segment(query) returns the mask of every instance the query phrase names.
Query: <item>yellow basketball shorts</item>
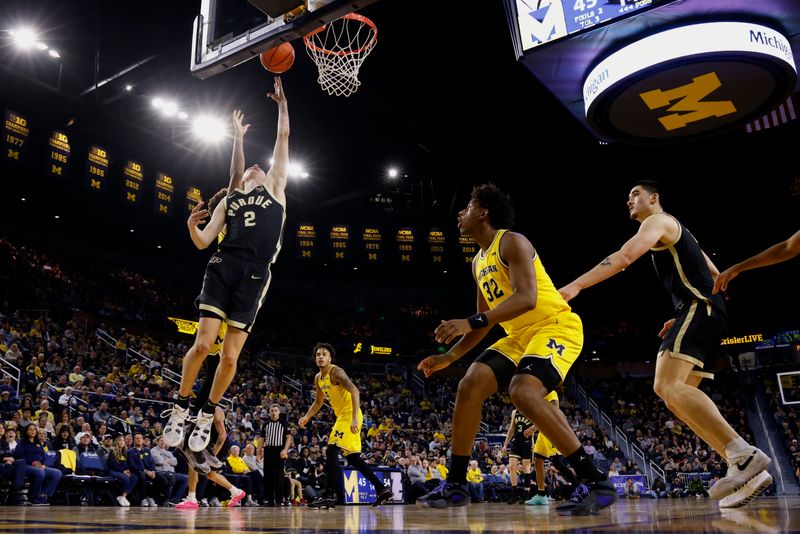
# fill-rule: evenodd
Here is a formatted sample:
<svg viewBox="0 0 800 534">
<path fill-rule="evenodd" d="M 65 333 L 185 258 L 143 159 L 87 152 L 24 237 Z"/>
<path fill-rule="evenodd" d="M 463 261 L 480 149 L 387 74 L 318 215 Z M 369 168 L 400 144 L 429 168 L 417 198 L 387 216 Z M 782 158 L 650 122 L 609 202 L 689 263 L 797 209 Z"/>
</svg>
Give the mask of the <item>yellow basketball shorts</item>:
<svg viewBox="0 0 800 534">
<path fill-rule="evenodd" d="M 363 424 L 363 415 L 359 409 L 358 418 L 358 431 L 354 434 L 350 428 L 352 417 L 349 413 L 337 418 L 330 434 L 328 441 L 329 445 L 336 445 L 343 450 L 344 455 L 361 452 L 362 447 L 361 443 L 360 430 Z"/>
</svg>

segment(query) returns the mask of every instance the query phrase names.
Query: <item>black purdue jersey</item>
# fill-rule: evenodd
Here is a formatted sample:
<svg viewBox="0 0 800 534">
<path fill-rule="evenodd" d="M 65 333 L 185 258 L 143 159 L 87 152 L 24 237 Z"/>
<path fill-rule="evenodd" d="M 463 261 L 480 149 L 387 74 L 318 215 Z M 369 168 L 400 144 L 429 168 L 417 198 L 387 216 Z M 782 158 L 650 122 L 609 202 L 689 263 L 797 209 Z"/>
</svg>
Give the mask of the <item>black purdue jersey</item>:
<svg viewBox="0 0 800 534">
<path fill-rule="evenodd" d="M 224 253 L 231 253 L 236 256 L 259 263 L 273 264 L 281 248 L 285 218 L 285 207 L 272 197 L 263 185 L 259 185 L 247 194 L 241 189 L 235 189 L 226 196 L 226 235 L 219 245 L 219 252 Z"/>
<path fill-rule="evenodd" d="M 516 410 L 512 424 L 514 427 L 514 439 L 528 440 L 529 438 L 524 437 L 523 432 L 532 426 L 532 422 L 524 415 L 518 410 Z"/>
<path fill-rule="evenodd" d="M 721 294 L 712 295 L 713 280 L 703 253 L 696 239 L 680 222 L 676 220 L 680 228 L 680 234 L 678 240 L 670 246 L 651 249 L 652 260 L 657 274 L 663 286 L 670 292 L 676 310 L 680 309 L 686 304 L 694 300 L 698 300 L 711 304 L 721 310 L 726 310 Z"/>
</svg>

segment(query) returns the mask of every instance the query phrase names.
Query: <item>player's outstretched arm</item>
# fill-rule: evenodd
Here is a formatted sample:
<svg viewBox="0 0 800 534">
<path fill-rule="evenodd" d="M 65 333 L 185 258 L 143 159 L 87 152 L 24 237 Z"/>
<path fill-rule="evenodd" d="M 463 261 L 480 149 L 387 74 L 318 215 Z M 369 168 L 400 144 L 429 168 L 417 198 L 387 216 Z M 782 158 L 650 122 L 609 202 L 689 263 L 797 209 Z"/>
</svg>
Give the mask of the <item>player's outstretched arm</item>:
<svg viewBox="0 0 800 534">
<path fill-rule="evenodd" d="M 732 266 L 724 271 L 716 278 L 713 293 L 718 293 L 720 290 L 725 291 L 730 281 L 742 272 L 770 265 L 788 260 L 800 254 L 800 231 L 798 231 L 786 240 L 776 244 L 763 251 L 758 254 Z"/>
<path fill-rule="evenodd" d="M 609 256 L 592 269 L 579 277 L 574 281 L 558 290 L 562 297 L 567 301 L 571 300 L 583 289 L 590 287 L 615 275 L 626 268 L 659 242 L 668 230 L 670 225 L 678 224 L 672 218 L 665 215 L 653 215 L 643 221 L 637 233 L 623 245 L 620 249 Z"/>
<path fill-rule="evenodd" d="M 288 177 L 289 157 L 288 142 L 290 131 L 288 105 L 280 77 L 276 76 L 274 83 L 274 91 L 268 94 L 278 105 L 278 113 L 277 136 L 273 151 L 273 162 L 267 174 L 268 184 L 271 193 L 278 200 L 285 203 L 285 190 Z"/>
<path fill-rule="evenodd" d="M 245 160 L 243 150 L 243 138 L 250 126 L 249 124 L 243 124 L 244 114 L 239 110 L 233 110 L 232 118 L 234 133 L 234 141 L 232 153 L 230 172 L 230 178 L 228 190 L 231 191 L 242 186 L 242 180 L 245 167 Z"/>
</svg>

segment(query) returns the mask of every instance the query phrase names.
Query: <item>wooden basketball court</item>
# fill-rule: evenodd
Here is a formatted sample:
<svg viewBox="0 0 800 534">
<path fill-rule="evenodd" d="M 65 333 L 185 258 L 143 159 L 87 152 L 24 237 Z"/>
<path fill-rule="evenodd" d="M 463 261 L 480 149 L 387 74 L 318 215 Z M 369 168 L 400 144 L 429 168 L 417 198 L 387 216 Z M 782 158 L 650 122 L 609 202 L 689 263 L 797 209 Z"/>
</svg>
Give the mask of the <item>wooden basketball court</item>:
<svg viewBox="0 0 800 534">
<path fill-rule="evenodd" d="M 745 508 L 720 511 L 715 503 L 707 499 L 652 500 L 622 501 L 609 510 L 592 517 L 559 517 L 554 511 L 519 505 L 510 506 L 504 503 L 472 505 L 466 508 L 431 510 L 410 506 L 390 505 L 375 509 L 363 506 L 338 507 L 332 510 L 313 510 L 302 507 L 280 508 L 201 508 L 195 511 L 181 511 L 163 508 L 75 507 L 3 507 L 0 511 L 0 532 L 17 533 L 58 533 L 133 532 L 138 534 L 251 532 L 323 531 L 370 532 L 409 531 L 432 532 L 553 532 L 579 529 L 583 533 L 620 531 L 657 533 L 666 532 L 800 532 L 800 497 L 774 497 L 759 499 Z"/>
</svg>

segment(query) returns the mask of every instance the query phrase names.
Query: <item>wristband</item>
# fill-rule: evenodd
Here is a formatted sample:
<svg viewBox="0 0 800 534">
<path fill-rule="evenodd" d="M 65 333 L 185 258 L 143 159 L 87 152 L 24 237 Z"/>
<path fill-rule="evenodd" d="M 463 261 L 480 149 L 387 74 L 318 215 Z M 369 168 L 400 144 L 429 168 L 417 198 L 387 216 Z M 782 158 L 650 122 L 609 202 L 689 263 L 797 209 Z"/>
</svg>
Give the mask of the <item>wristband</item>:
<svg viewBox="0 0 800 534">
<path fill-rule="evenodd" d="M 485 313 L 479 313 L 467 318 L 467 320 L 471 328 L 474 330 L 487 327 L 488 325 L 488 321 L 486 317 Z"/>
</svg>

